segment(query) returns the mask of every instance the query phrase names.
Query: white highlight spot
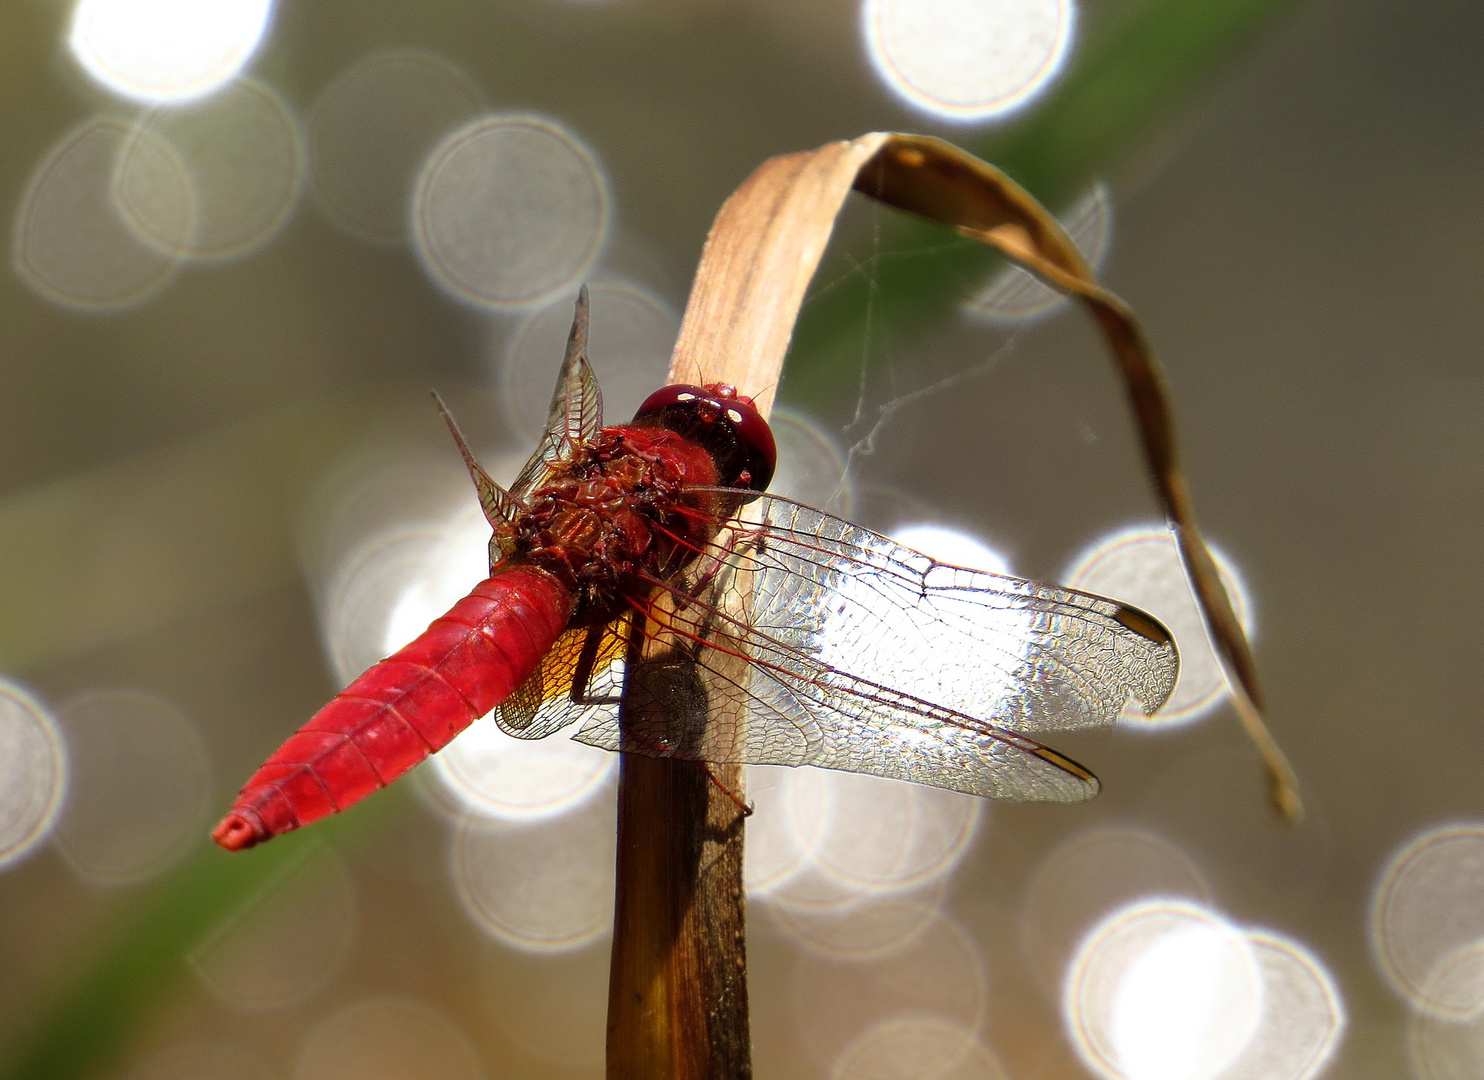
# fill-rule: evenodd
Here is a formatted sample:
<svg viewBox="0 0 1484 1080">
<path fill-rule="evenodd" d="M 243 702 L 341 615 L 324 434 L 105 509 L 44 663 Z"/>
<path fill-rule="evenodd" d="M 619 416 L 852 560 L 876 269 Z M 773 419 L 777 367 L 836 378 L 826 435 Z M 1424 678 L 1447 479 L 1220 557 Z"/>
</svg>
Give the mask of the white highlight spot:
<svg viewBox="0 0 1484 1080">
<path fill-rule="evenodd" d="M 967 311 L 1001 325 L 1020 325 L 1034 321 L 1069 302 L 1066 297 L 1018 266 L 1007 265 L 995 273 L 983 290 L 964 305 Z M 1063 226 L 1094 272 L 1100 272 L 1107 259 L 1112 227 L 1112 204 L 1107 188 L 1100 181 L 1061 218 Z"/>
<path fill-rule="evenodd" d="M 367 242 L 393 244 L 407 240 L 409 203 L 419 170 L 438 140 L 482 111 L 484 95 L 463 71 L 443 57 L 421 51 L 399 50 L 375 53 L 360 60 L 337 77 L 311 107 L 308 123 L 312 191 L 321 211 L 340 229 Z"/>
<path fill-rule="evenodd" d="M 1063 999 L 1064 1016 L 1079 1055 L 1098 1075 L 1114 1080 L 1204 1080 L 1215 1077 L 1237 1060 L 1258 1028 L 1263 1009 L 1263 977 L 1243 932 L 1208 910 L 1182 901 L 1154 900 L 1119 909 L 1094 928 L 1080 946 L 1068 974 Z"/>
<path fill-rule="evenodd" d="M 401 593 L 387 620 L 382 642 L 383 651 L 389 654 L 411 642 L 468 593 L 471 588 L 488 575 L 488 555 L 489 527 L 476 506 L 467 508 L 445 520 L 441 528 L 432 534 L 430 548 L 418 569 L 403 580 Z"/>
<path fill-rule="evenodd" d="M 935 117 L 958 122 L 979 122 L 1003 116 L 1025 105 L 1051 82 L 1063 65 L 1071 40 L 1075 14 L 1072 0 L 865 0 L 862 9 L 862 25 L 870 59 L 887 86 L 908 104 Z"/>
<path fill-rule="evenodd" d="M 1477 1017 L 1484 1009 L 1484 907 L 1478 900 L 1484 889 L 1484 825 L 1459 823 L 1428 830 L 1401 848 L 1389 861 L 1378 882 L 1371 908 L 1371 942 L 1381 968 L 1393 987 L 1416 1008 L 1456 1020 Z"/>
<path fill-rule="evenodd" d="M 262 245 L 277 232 L 298 200 L 303 170 L 303 152 L 296 123 L 278 93 L 251 79 L 240 79 L 205 101 L 157 109 L 145 115 L 121 152 L 114 181 L 114 196 L 120 212 L 142 242 L 167 256 L 217 260 L 239 256 Z M 179 208 L 171 204 L 178 183 L 170 171 L 161 168 L 158 144 L 169 146 L 188 174 L 193 190 L 195 221 L 190 235 L 182 236 Z"/>
<path fill-rule="evenodd" d="M 456 297 L 479 306 L 502 310 L 541 305 L 570 290 L 589 269 L 606 240 L 609 214 L 607 184 L 591 154 L 574 136 L 552 122 L 526 116 L 492 116 L 473 121 L 449 135 L 430 155 L 418 179 L 412 205 L 412 239 L 424 266 L 436 283 Z"/>
<path fill-rule="evenodd" d="M 531 952 L 563 952 L 577 949 L 602 937 L 611 929 L 615 852 L 612 799 L 593 798 L 569 814 L 519 823 L 470 818 L 461 824 L 454 841 L 451 863 L 456 892 L 468 915 L 487 933 L 508 946 Z"/>
<path fill-rule="evenodd" d="M 1103 914 L 1146 896 L 1178 897 L 1198 902 L 1210 902 L 1210 888 L 1199 870 L 1180 848 L 1152 833 L 1127 828 L 1093 828 L 1077 833 L 1054 848 L 1035 870 L 1025 893 L 1020 920 L 1022 943 L 1028 960 L 1045 988 L 1052 991 L 1059 983 L 1073 950 Z"/>
<path fill-rule="evenodd" d="M 26 857 L 52 831 L 66 790 L 68 767 L 62 739 L 54 721 L 42 704 L 15 684 L 0 679 L 0 870 Z"/>
<path fill-rule="evenodd" d="M 346 684 L 374 663 L 412 641 L 488 574 L 488 546 L 490 530 L 472 497 L 465 496 L 459 509 L 446 509 L 440 515 L 397 522 L 367 537 L 338 562 L 326 583 L 322 614 L 326 641 L 337 676 Z"/>
<path fill-rule="evenodd" d="M 186 249 L 195 229 L 195 189 L 187 168 L 173 149 L 157 139 L 140 136 L 123 123 L 97 117 L 74 128 L 57 143 L 37 167 L 20 202 L 13 237 L 12 264 L 24 281 L 46 299 L 70 308 L 84 310 L 115 310 L 137 305 L 159 292 L 173 279 L 181 262 L 176 252 Z M 116 204 L 116 167 L 124 146 L 133 146 L 131 173 L 135 178 L 136 202 L 147 213 L 154 232 L 169 243 L 152 246 L 143 244 Z"/>
<path fill-rule="evenodd" d="M 590 287 L 591 318 L 589 358 L 603 392 L 605 424 L 626 423 L 647 396 L 663 385 L 680 324 L 679 316 L 668 305 L 645 290 L 624 281 L 605 280 Z M 573 314 L 573 298 L 565 296 L 526 316 L 514 333 L 505 350 L 499 381 L 506 412 L 515 430 L 532 441 L 541 436 L 554 384 L 563 358 Z"/>
<path fill-rule="evenodd" d="M 203 836 L 212 790 L 207 754 L 191 722 L 169 703 L 154 695 L 131 691 L 97 691 L 77 696 L 58 710 L 72 767 L 72 784 L 56 833 L 57 847 L 77 876 L 89 884 L 103 886 L 134 884 L 158 874 L 183 857 Z"/>
<path fill-rule="evenodd" d="M 225 84 L 245 67 L 267 32 L 273 9 L 273 0 L 77 0 L 68 44 L 75 58 L 87 74 L 112 93 L 130 99 L 149 102 L 178 102 L 203 96 Z"/>
<path fill-rule="evenodd" d="M 442 1013 L 421 1002 L 403 998 L 373 998 L 345 1007 L 319 1023 L 309 1034 L 300 1050 L 293 1073 L 294 1080 L 365 1080 L 368 1076 L 382 1080 L 482 1080 L 484 1072 L 478 1055 L 465 1033 Z"/>
<path fill-rule="evenodd" d="M 1167 704 L 1151 717 L 1134 708 L 1124 710 L 1120 723 L 1155 729 L 1189 723 L 1207 714 L 1227 696 L 1225 676 L 1212 647 L 1179 556 L 1177 545 L 1166 526 L 1132 526 L 1105 536 L 1086 549 L 1062 575 L 1070 587 L 1124 601 L 1143 609 L 1161 621 L 1171 631 L 1179 651 L 1180 670 L 1176 686 Z M 1250 595 L 1237 567 L 1213 545 L 1210 551 L 1244 632 L 1253 635 Z"/>
<path fill-rule="evenodd" d="M 340 859 L 328 848 L 314 847 L 278 874 L 228 917 L 187 959 L 199 979 L 217 998 L 234 1007 L 249 1010 L 265 1010 L 301 1003 L 323 991 L 338 977 L 355 939 L 358 907 L 354 880 Z"/>
<path fill-rule="evenodd" d="M 891 918 L 870 917 L 845 933 L 826 928 L 823 934 L 817 916 L 833 921 L 880 900 L 903 897 L 943 880 L 961 860 L 982 818 L 984 801 L 957 793 L 870 776 L 822 770 L 757 767 L 749 770 L 749 791 L 758 809 L 750 823 L 743 875 L 751 897 L 776 909 L 784 925 L 795 937 L 826 950 L 859 951 L 890 946 L 913 931 L 920 920 L 911 912 L 893 910 Z"/>
<path fill-rule="evenodd" d="M 602 790 L 617 769 L 617 755 L 571 740 L 577 724 L 540 740 L 517 739 L 503 733 L 490 715 L 479 719 L 431 761 L 431 776 L 444 800 L 453 804 L 454 812 L 510 821 L 530 821 L 567 814 Z"/>
</svg>

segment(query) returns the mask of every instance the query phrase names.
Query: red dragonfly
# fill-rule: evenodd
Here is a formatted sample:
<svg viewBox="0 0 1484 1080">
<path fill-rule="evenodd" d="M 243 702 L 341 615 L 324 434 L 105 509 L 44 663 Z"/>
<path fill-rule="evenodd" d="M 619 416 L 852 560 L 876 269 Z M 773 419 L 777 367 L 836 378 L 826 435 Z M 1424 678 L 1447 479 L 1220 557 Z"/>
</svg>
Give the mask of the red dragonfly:
<svg viewBox="0 0 1484 1080">
<path fill-rule="evenodd" d="M 873 532 L 788 500 L 762 494 L 776 465 L 773 435 L 751 400 L 725 385 L 669 385 L 647 398 L 629 425 L 602 427 L 600 391 L 586 359 L 587 303 L 583 290 L 540 448 L 507 492 L 478 465 L 452 418 L 444 411 L 491 526 L 490 575 L 412 643 L 363 673 L 288 740 L 250 779 L 212 836 L 226 849 L 240 850 L 338 811 L 395 780 L 490 710 L 508 735 L 539 739 L 580 721 L 576 740 L 606 749 L 693 761 L 815 766 L 893 777 L 987 797 L 1074 803 L 1097 794 L 1096 776 L 1025 734 L 1111 724 L 1131 699 L 1152 715 L 1173 690 L 1179 661 L 1169 632 L 1151 616 L 1120 602 L 1040 583 L 941 564 Z M 618 710 L 630 670 L 680 673 L 674 678 L 634 680 L 623 719 Z M 655 640 L 667 641 L 674 663 L 656 667 L 638 657 Z"/>
</svg>

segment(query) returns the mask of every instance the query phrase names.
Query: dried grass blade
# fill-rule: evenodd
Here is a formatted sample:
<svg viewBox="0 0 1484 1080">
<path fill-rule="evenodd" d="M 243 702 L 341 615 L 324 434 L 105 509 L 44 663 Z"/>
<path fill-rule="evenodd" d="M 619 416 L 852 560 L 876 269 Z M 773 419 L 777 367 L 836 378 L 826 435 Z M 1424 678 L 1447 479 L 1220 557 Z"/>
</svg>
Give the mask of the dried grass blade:
<svg viewBox="0 0 1484 1080">
<path fill-rule="evenodd" d="M 1130 308 L 1096 283 L 1083 257 L 1055 219 L 1029 194 L 994 168 L 940 139 L 878 133 L 767 161 L 726 201 L 708 236 L 670 368 L 671 381 L 728 383 L 754 398 L 767 413 L 803 299 L 846 197 L 853 189 L 993 246 L 1053 286 L 1082 300 L 1104 333 L 1125 383 L 1154 487 L 1173 528 L 1198 601 L 1228 675 L 1238 713 L 1267 765 L 1276 807 L 1290 821 L 1302 815 L 1296 777 L 1262 720 L 1260 688 L 1253 657 L 1192 514 L 1187 487 L 1178 459 L 1172 410 L 1161 370 Z M 741 873 L 742 832 L 734 804 L 715 784 L 678 783 L 677 762 L 625 756 L 620 792 L 619 908 L 610 994 L 609 1077 L 749 1077 Z M 717 766 L 720 783 L 740 794 L 741 766 Z M 669 843 L 672 857 L 658 858 L 654 848 Z"/>
<path fill-rule="evenodd" d="M 1096 320 L 1115 358 L 1136 420 L 1151 480 L 1174 532 L 1199 605 L 1226 672 L 1237 714 L 1267 767 L 1273 803 L 1284 819 L 1297 822 L 1303 812 L 1296 775 L 1266 726 L 1262 713 L 1262 696 L 1255 660 L 1194 518 L 1185 477 L 1179 462 L 1172 407 L 1163 372 L 1132 311 L 1123 301 L 1097 284 L 1083 258 L 1058 222 L 1037 201 L 1000 171 L 940 139 L 897 134 L 889 138 L 861 173 L 856 188 L 886 203 L 941 222 L 968 237 L 986 242 L 1054 287 L 1079 299 Z"/>
<path fill-rule="evenodd" d="M 1265 725 L 1260 682 L 1252 653 L 1197 526 L 1179 457 L 1171 403 L 1162 370 L 1131 309 L 1096 282 L 1084 258 L 1053 216 L 1027 192 L 995 168 L 940 138 L 875 132 L 852 141 L 827 144 L 816 151 L 775 158 L 761 166 L 724 206 L 708 239 L 672 364 L 672 377 L 695 378 L 697 372 L 770 397 L 803 297 L 848 191 L 853 188 L 884 203 L 936 221 L 994 247 L 1054 287 L 1079 299 L 1098 323 L 1118 365 L 1135 418 L 1152 483 L 1175 533 L 1195 594 L 1228 677 L 1238 715 L 1265 762 L 1275 806 L 1290 821 L 1303 816 L 1298 784 L 1291 767 Z"/>
</svg>

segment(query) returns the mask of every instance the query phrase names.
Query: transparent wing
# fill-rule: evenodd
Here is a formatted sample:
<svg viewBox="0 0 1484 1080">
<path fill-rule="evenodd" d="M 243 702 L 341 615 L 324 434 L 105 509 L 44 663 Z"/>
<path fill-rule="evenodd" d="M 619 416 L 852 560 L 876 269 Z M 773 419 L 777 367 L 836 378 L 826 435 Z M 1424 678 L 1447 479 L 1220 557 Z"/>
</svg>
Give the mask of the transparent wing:
<svg viewBox="0 0 1484 1080">
<path fill-rule="evenodd" d="M 623 687 L 624 667 L 630 632 L 630 619 L 624 618 L 607 624 L 567 630 L 558 640 L 539 667 L 495 712 L 496 723 L 506 734 L 525 739 L 542 739 L 575 722 L 587 723 L 616 716 Z"/>
<path fill-rule="evenodd" d="M 570 460 L 578 448 L 592 440 L 602 427 L 602 394 L 587 359 L 589 299 L 585 285 L 580 291 L 564 362 L 560 370 L 550 407 L 546 427 L 537 449 L 512 486 L 511 493 L 516 500 L 523 501 L 548 478 L 551 472 Z"/>
<path fill-rule="evenodd" d="M 1152 713 L 1172 691 L 1178 665 L 1170 634 L 1149 615 L 1121 603 L 1043 584 L 939 564 L 878 534 L 786 500 L 763 496 L 748 505 L 745 522 L 730 523 L 682 578 L 668 584 L 650 613 L 651 631 L 676 641 L 674 665 L 657 665 L 653 685 L 640 686 L 622 732 L 610 718 L 595 718 L 578 738 L 611 748 L 720 761 L 819 766 L 889 776 L 991 797 L 1074 802 L 1097 792 L 1091 773 L 1022 734 L 1111 724 L 1131 699 Z M 699 668 L 701 684 L 690 686 L 684 673 Z"/>
<path fill-rule="evenodd" d="M 490 561 L 491 569 L 514 550 L 514 524 L 523 507 L 513 496 L 494 481 L 477 461 L 457 422 L 438 394 L 434 392 L 432 396 L 443 419 L 460 452 L 478 494 L 482 511 L 493 531 L 490 543 Z"/>
</svg>

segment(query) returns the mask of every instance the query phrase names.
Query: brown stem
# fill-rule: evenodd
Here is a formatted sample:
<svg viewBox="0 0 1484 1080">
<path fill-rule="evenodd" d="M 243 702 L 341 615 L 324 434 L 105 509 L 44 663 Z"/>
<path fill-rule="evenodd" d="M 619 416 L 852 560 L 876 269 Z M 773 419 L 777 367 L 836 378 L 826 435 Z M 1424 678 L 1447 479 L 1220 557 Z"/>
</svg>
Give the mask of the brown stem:
<svg viewBox="0 0 1484 1080">
<path fill-rule="evenodd" d="M 743 767 L 713 763 L 714 784 L 694 763 L 625 755 L 620 776 L 618 882 L 609 1003 L 608 1077 L 626 1080 L 728 1080 L 751 1076 L 742 867 L 743 816 L 733 796 L 743 797 Z M 859 168 L 879 146 L 879 137 L 768 160 L 726 201 L 713 225 L 696 276 L 670 369 L 671 382 L 722 382 L 738 388 L 767 415 L 802 298 L 823 251 L 834 218 Z M 646 645 L 644 661 L 631 665 L 623 710 L 624 722 L 642 718 L 642 711 L 705 694 L 704 686 L 665 687 L 665 680 L 696 678 L 661 638 Z M 711 714 L 709 723 L 745 733 L 744 718 Z M 677 724 L 660 720 L 658 730 L 674 730 Z"/>
<path fill-rule="evenodd" d="M 751 1077 L 742 874 L 742 815 L 730 798 L 695 763 L 625 754 L 620 769 L 617 901 L 609 1003 L 608 1077 L 626 1080 L 728 1080 Z M 741 765 L 713 765 L 718 782 L 734 790 L 741 782 Z"/>
</svg>

